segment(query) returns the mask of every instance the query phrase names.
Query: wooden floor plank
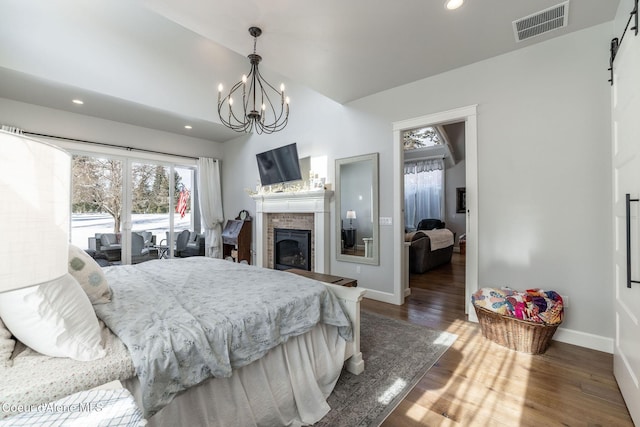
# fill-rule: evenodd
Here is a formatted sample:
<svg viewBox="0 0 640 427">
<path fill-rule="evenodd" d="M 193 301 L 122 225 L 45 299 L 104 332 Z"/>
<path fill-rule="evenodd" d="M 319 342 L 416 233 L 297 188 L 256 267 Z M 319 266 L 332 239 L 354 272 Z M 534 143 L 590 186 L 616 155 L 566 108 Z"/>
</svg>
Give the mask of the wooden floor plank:
<svg viewBox="0 0 640 427">
<path fill-rule="evenodd" d="M 415 274 L 410 275 L 411 294 L 402 307 L 366 299 L 362 309 L 459 335 L 457 340 L 383 423 L 384 427 L 427 426 L 617 426 L 632 427 L 633 425 L 613 375 L 613 357 L 609 354 L 555 341 L 543 355 L 529 355 L 509 350 L 483 338 L 478 325 L 467 321 L 465 313 L 464 255 L 455 253 L 451 263 L 421 275 Z"/>
</svg>

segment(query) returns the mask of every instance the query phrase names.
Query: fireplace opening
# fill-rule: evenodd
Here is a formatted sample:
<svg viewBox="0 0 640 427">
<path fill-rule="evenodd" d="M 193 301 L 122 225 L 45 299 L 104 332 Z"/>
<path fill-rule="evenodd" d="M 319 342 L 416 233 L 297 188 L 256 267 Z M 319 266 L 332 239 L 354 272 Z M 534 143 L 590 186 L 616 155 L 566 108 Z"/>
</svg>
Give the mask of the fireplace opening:
<svg viewBox="0 0 640 427">
<path fill-rule="evenodd" d="M 306 230 L 288 229 L 274 228 L 274 268 L 278 270 L 285 270 L 295 268 L 311 271 L 311 230 Z"/>
</svg>

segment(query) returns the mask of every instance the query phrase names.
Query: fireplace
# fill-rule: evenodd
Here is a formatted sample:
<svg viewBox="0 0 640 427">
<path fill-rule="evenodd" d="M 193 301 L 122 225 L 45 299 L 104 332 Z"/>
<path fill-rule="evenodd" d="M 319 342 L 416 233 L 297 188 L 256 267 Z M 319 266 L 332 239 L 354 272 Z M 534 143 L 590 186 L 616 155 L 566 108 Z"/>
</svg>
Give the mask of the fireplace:
<svg viewBox="0 0 640 427">
<path fill-rule="evenodd" d="M 274 228 L 274 268 L 278 270 L 284 270 L 292 268 L 296 268 L 311 271 L 311 230 L 286 229 L 280 228 Z"/>
<path fill-rule="evenodd" d="M 258 267 L 275 268 L 274 258 L 274 228 L 302 229 L 311 230 L 311 251 L 309 256 L 311 260 L 311 271 L 328 274 L 330 273 L 331 254 L 330 245 L 332 240 L 331 217 L 331 202 L 334 192 L 329 190 L 318 190 L 314 191 L 307 191 L 257 194 L 251 196 L 256 202 L 256 214 L 253 222 L 255 226 L 255 262 Z"/>
</svg>

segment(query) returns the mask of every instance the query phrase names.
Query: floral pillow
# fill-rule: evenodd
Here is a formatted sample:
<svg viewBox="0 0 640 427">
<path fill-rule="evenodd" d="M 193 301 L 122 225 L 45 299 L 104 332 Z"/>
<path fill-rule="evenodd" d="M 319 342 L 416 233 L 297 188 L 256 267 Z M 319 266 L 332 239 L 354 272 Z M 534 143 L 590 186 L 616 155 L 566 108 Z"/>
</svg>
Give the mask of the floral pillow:
<svg viewBox="0 0 640 427">
<path fill-rule="evenodd" d="M 68 272 L 79 282 L 92 304 L 108 303 L 111 299 L 111 291 L 108 285 L 107 280 L 101 268 L 96 261 L 83 250 L 69 243 L 69 261 Z"/>
</svg>

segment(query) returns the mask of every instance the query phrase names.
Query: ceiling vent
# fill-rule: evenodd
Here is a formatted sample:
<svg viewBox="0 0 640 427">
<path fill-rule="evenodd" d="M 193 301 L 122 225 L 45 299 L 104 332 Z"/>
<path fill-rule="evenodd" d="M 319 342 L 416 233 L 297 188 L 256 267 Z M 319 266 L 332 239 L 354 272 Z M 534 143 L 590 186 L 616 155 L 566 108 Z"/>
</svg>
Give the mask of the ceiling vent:
<svg viewBox="0 0 640 427">
<path fill-rule="evenodd" d="M 513 25 L 516 41 L 519 42 L 540 35 L 567 25 L 569 0 L 557 5 L 514 21 Z"/>
</svg>

